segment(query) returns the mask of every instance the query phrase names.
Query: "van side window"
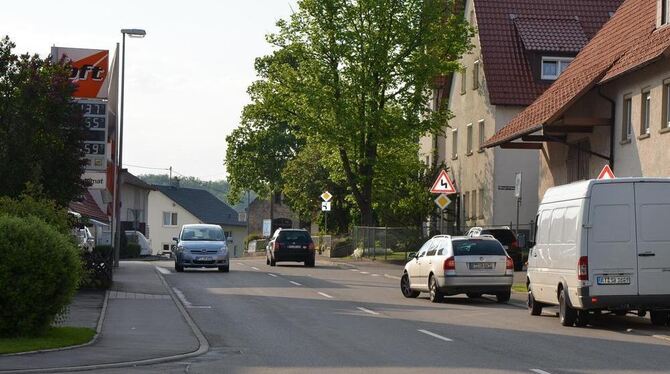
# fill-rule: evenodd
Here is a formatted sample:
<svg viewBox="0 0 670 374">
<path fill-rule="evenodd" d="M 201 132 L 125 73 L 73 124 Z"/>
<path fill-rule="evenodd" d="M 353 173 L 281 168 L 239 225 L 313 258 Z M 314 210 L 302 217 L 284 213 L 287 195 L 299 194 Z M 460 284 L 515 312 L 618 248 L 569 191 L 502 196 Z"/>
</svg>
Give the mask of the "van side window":
<svg viewBox="0 0 670 374">
<path fill-rule="evenodd" d="M 578 232 L 578 216 L 580 209 L 579 207 L 569 207 L 565 212 L 564 218 L 563 237 L 563 242 L 572 244 L 576 243 L 576 240 Z"/>
<path fill-rule="evenodd" d="M 549 242 L 549 236 L 551 217 L 552 210 L 547 210 L 542 212 L 540 216 L 539 223 L 539 228 L 537 236 L 537 243 L 545 244 Z"/>
<path fill-rule="evenodd" d="M 563 220 L 565 212 L 565 208 L 559 208 L 554 210 L 552 214 L 550 231 L 549 240 L 551 244 L 558 243 L 563 243 Z"/>
<path fill-rule="evenodd" d="M 630 242 L 631 238 L 631 228 L 633 223 L 630 206 L 621 204 L 622 205 L 597 205 L 593 210 L 593 218 L 592 222 L 596 222 L 593 227 L 594 240 L 601 243 Z"/>
</svg>

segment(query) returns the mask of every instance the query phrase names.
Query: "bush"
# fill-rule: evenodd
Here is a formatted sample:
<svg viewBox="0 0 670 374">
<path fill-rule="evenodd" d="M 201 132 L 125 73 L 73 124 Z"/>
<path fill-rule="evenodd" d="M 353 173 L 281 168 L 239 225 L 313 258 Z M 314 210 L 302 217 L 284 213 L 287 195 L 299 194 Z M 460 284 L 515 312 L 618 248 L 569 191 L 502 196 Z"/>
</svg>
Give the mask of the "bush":
<svg viewBox="0 0 670 374">
<path fill-rule="evenodd" d="M 123 245 L 121 248 L 120 254 L 120 258 L 126 259 L 137 258 L 140 256 L 141 248 L 140 244 L 134 243 L 127 243 L 125 247 Z"/>
<path fill-rule="evenodd" d="M 17 199 L 13 199 L 8 197 L 0 197 L 0 214 L 5 214 L 17 217 L 27 217 L 31 216 L 39 218 L 54 228 L 59 232 L 66 235 L 70 235 L 73 224 L 67 210 L 58 206 L 54 201 L 43 198 L 37 198 L 24 194 Z"/>
<path fill-rule="evenodd" d="M 82 261 L 84 265 L 84 273 L 80 288 L 99 289 L 107 289 L 111 287 L 112 281 L 113 251 L 113 247 L 105 245 L 103 246 L 96 246 L 91 253 L 87 252 L 81 252 L 82 257 Z"/>
<path fill-rule="evenodd" d="M 0 253 L 2 257 L 0 264 L 0 336 L 33 336 L 45 332 L 55 318 L 69 304 L 81 278 L 82 268 L 77 247 L 68 237 L 38 218 L 32 217 L 24 218 L 0 215 Z"/>
</svg>

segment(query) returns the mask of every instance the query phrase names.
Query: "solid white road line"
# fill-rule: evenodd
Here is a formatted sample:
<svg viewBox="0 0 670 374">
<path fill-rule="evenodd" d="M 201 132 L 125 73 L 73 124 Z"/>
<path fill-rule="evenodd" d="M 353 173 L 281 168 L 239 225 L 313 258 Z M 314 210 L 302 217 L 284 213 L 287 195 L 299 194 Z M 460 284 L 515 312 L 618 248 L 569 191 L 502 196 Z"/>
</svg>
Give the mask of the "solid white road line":
<svg viewBox="0 0 670 374">
<path fill-rule="evenodd" d="M 173 290 L 185 308 L 192 309 L 210 309 L 213 307 L 209 306 L 195 306 L 185 298 L 185 296 L 182 291 L 178 289 L 175 287 L 173 287 Z"/>
<path fill-rule="evenodd" d="M 386 274 L 384 274 L 384 277 L 391 279 L 393 279 L 400 280 L 401 278 L 399 277 Z"/>
<path fill-rule="evenodd" d="M 350 271 L 356 272 L 360 271 L 357 269 L 350 269 Z"/>
<path fill-rule="evenodd" d="M 269 276 L 274 277 L 278 277 L 276 274 L 268 273 Z"/>
<path fill-rule="evenodd" d="M 380 275 L 378 274 L 371 274 L 372 277 L 377 277 Z"/>
<path fill-rule="evenodd" d="M 449 342 L 452 342 L 453 340 L 449 338 L 436 334 L 427 330 L 419 329 L 418 331 L 425 334 L 441 340 Z"/>
<path fill-rule="evenodd" d="M 290 283 L 296 286 L 301 286 L 303 285 L 299 283 L 294 281 L 289 281 Z"/>
<path fill-rule="evenodd" d="M 552 374 L 548 372 L 540 369 L 530 369 L 531 372 L 538 374 Z"/>
<path fill-rule="evenodd" d="M 379 315 L 379 313 L 368 309 L 363 307 L 357 307 L 357 309 L 369 314 L 375 315 Z"/>
<path fill-rule="evenodd" d="M 659 339 L 667 341 L 670 341 L 670 337 L 666 335 L 652 335 L 653 338 Z"/>
<path fill-rule="evenodd" d="M 256 267 L 251 267 L 252 269 L 257 271 L 260 270 Z"/>
<path fill-rule="evenodd" d="M 155 266 L 156 269 L 161 273 L 166 275 L 173 274 L 167 269 L 159 266 Z"/>
<path fill-rule="evenodd" d="M 318 292 L 318 294 L 327 298 L 331 298 L 329 299 L 335 298 L 332 296 L 322 292 Z"/>
<path fill-rule="evenodd" d="M 363 272 L 362 270 L 361 274 L 369 274 L 369 272 Z"/>
</svg>

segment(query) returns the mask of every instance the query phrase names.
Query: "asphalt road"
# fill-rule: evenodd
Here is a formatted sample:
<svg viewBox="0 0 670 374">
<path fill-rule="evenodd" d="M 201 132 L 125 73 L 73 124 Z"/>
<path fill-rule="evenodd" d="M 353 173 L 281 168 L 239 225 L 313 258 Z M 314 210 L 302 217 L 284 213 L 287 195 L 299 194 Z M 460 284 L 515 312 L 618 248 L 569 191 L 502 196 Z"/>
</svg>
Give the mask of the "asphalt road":
<svg viewBox="0 0 670 374">
<path fill-rule="evenodd" d="M 451 297 L 441 304 L 431 304 L 424 293 L 417 299 L 404 299 L 399 290 L 399 267 L 358 262 L 354 267 L 319 261 L 314 269 L 288 263 L 271 268 L 261 259 L 233 260 L 230 273 L 198 270 L 175 273 L 170 262 L 159 263 L 169 284 L 182 299 L 191 315 L 206 336 L 212 348 L 207 354 L 188 361 L 106 372 L 207 373 L 215 372 L 266 373 L 300 372 L 309 373 L 445 372 L 454 373 L 665 373 L 670 371 L 670 329 L 652 327 L 647 318 L 603 316 L 587 328 L 567 328 L 560 326 L 554 309 L 547 309 L 541 317 L 532 317 L 519 305 L 500 305 L 491 300 Z"/>
</svg>

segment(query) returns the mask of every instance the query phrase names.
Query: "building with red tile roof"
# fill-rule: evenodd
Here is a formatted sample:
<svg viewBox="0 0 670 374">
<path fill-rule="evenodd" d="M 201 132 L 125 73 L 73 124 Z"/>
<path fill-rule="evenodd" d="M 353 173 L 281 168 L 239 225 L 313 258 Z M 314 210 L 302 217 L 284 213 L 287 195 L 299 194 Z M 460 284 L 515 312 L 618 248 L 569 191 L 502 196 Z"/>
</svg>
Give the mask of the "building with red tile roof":
<svg viewBox="0 0 670 374">
<path fill-rule="evenodd" d="M 539 191 L 540 197 L 548 187 L 581 179 L 594 178 L 605 164 L 610 164 L 618 176 L 670 176 L 670 161 L 662 150 L 670 146 L 670 136 L 663 135 L 670 131 L 670 67 L 668 59 L 670 55 L 670 0 L 626 0 L 613 16 L 583 49 L 557 81 L 528 107 L 486 141 L 485 147 L 499 146 L 506 148 L 526 149 L 528 153 L 538 155 L 530 150 L 540 150 L 541 180 Z"/>
<path fill-rule="evenodd" d="M 459 218 L 448 222 L 448 226 L 463 232 L 469 226 L 507 225 L 516 220 L 517 201 L 513 189 L 517 172 L 522 173 L 523 184 L 519 216 L 520 223 L 528 229 L 536 214 L 539 162 L 537 155 L 528 152 L 484 148 L 485 142 L 540 96 L 569 65 L 577 54 L 609 19 L 623 0 L 466 0 L 463 13 L 478 30 L 473 41 L 474 49 L 460 60 L 464 70 L 447 78 L 447 83 L 435 90 L 435 105 L 440 105 L 440 100 L 446 100 L 453 116 L 445 130 L 446 136 L 422 139 L 421 156 L 427 163 L 445 161 L 459 191 L 450 216 Z"/>
</svg>

